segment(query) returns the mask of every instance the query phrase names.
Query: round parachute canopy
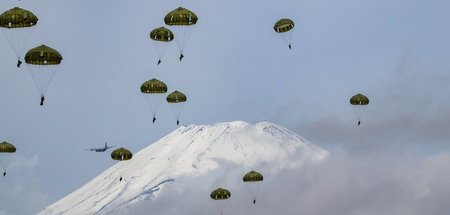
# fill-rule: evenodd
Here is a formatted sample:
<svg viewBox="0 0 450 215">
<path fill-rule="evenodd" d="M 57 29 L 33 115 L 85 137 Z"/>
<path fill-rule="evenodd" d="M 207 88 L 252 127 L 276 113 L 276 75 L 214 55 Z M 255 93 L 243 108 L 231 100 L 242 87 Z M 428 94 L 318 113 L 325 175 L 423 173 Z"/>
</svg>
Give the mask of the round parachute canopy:
<svg viewBox="0 0 450 215">
<path fill-rule="evenodd" d="M 117 160 L 121 161 L 126 160 L 130 160 L 133 156 L 133 155 L 129 150 L 122 147 L 122 148 L 117 149 L 115 150 L 111 153 L 111 157 L 113 160 Z"/>
<path fill-rule="evenodd" d="M 231 195 L 230 191 L 227 190 L 222 188 L 217 188 L 219 189 L 214 190 L 210 195 L 211 198 L 215 200 L 223 200 L 227 199 L 231 197 Z"/>
<path fill-rule="evenodd" d="M 248 173 L 243 177 L 243 181 L 246 182 L 256 182 L 263 181 L 263 175 L 258 172 L 254 171 L 252 171 Z"/>
<path fill-rule="evenodd" d="M 13 145 L 9 143 L 4 141 L 5 142 L 0 143 L 0 153 L 12 153 L 16 152 L 16 147 Z"/>
<path fill-rule="evenodd" d="M 164 18 L 165 24 L 172 26 L 173 25 L 193 25 L 197 23 L 198 19 L 198 17 L 192 12 L 184 8 L 180 7 L 168 13 Z"/>
<path fill-rule="evenodd" d="M 38 18 L 31 12 L 27 10 L 17 7 L 14 8 L 9 10 L 0 15 L 0 27 L 7 28 L 19 28 L 30 27 L 36 25 Z"/>
<path fill-rule="evenodd" d="M 166 100 L 169 104 L 169 106 L 177 119 L 177 126 L 179 123 L 179 121 L 181 113 L 184 108 L 184 105 L 187 100 L 187 97 L 182 93 L 178 91 L 174 91 L 166 97 Z"/>
<path fill-rule="evenodd" d="M 160 27 L 151 31 L 150 36 L 158 57 L 159 59 L 157 64 L 159 65 L 161 62 L 162 57 L 163 57 L 167 49 L 171 44 L 170 41 L 174 40 L 174 36 L 173 32 L 168 29 L 164 27 Z"/>
<path fill-rule="evenodd" d="M 294 22 L 292 20 L 284 18 L 285 19 L 281 19 L 275 23 L 274 28 L 274 30 L 278 33 L 282 33 L 287 32 L 294 28 Z"/>
<path fill-rule="evenodd" d="M 169 42 L 173 40 L 174 38 L 174 34 L 168 29 L 164 27 L 160 27 L 151 31 L 150 36 L 151 39 L 157 41 L 165 42 Z"/>
<path fill-rule="evenodd" d="M 187 101 L 187 97 L 182 93 L 178 91 L 176 91 L 172 92 L 172 93 L 168 95 L 166 99 L 168 103 L 178 103 L 185 102 Z"/>
<path fill-rule="evenodd" d="M 60 53 L 54 49 L 44 45 L 42 45 L 32 49 L 27 52 L 24 59 L 27 64 L 38 65 L 59 65 L 63 59 Z"/>
<path fill-rule="evenodd" d="M 351 97 L 350 102 L 352 105 L 368 105 L 369 103 L 369 99 L 365 96 L 361 94 L 358 94 Z"/>
<path fill-rule="evenodd" d="M 167 92 L 167 88 L 166 84 L 161 81 L 154 78 L 143 83 L 140 88 L 142 93 L 152 94 L 155 93 L 165 93 Z"/>
</svg>

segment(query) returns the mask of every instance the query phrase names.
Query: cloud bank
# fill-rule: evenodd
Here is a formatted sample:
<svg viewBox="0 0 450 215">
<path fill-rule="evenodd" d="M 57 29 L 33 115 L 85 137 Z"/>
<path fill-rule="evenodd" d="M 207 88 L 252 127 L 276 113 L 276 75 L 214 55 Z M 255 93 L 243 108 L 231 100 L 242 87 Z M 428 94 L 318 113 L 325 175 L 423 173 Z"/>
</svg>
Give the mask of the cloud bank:
<svg viewBox="0 0 450 215">
<path fill-rule="evenodd" d="M 251 197 L 235 168 L 240 168 L 231 166 L 227 169 L 222 169 L 198 178 L 186 178 L 176 181 L 164 190 L 160 196 L 153 200 L 148 200 L 143 204 L 131 210 L 128 214 L 162 214 L 166 215 L 195 214 L 202 215 L 219 214 L 214 200 L 209 199 L 209 192 L 218 187 L 228 188 L 232 194 L 226 205 L 225 214 L 264 214 L 271 215 L 276 214 L 333 215 L 355 215 L 359 214 L 372 215 L 387 214 L 410 215 L 434 214 L 439 215 L 448 213 L 450 206 L 446 202 L 450 197 L 450 170 L 447 166 L 450 161 L 450 153 L 445 152 L 422 158 L 405 155 L 387 158 L 386 156 L 352 156 L 341 150 L 337 150 L 332 152 L 328 158 L 321 163 L 298 167 L 291 169 L 285 169 L 276 175 L 265 174 L 265 179 L 261 187 L 256 206 L 251 203 Z"/>
</svg>

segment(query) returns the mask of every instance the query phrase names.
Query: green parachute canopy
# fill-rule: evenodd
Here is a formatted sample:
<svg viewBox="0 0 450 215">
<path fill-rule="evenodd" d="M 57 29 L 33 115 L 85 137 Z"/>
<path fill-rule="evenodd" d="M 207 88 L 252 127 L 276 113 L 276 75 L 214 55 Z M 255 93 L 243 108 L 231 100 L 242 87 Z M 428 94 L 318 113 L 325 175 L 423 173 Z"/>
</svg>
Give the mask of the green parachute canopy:
<svg viewBox="0 0 450 215">
<path fill-rule="evenodd" d="M 175 91 L 173 92 L 167 96 L 166 100 L 169 104 L 169 106 L 174 114 L 177 120 L 177 125 L 179 125 L 179 121 L 182 110 L 183 112 L 185 102 L 187 101 L 187 97 L 182 93 L 178 91 Z"/>
<path fill-rule="evenodd" d="M 180 7 L 170 12 L 166 15 L 164 19 L 165 23 L 166 24 L 171 26 L 176 25 L 193 25 L 197 23 L 198 19 L 198 17 L 192 12 L 184 8 Z"/>
<path fill-rule="evenodd" d="M 168 103 L 178 103 L 185 102 L 187 101 L 187 97 L 182 93 L 178 91 L 176 91 L 172 92 L 172 93 L 168 95 L 166 99 Z"/>
<path fill-rule="evenodd" d="M 231 195 L 230 191 L 227 190 L 222 188 L 219 188 L 211 192 L 210 197 L 214 200 L 223 200 L 227 199 L 231 197 Z"/>
<path fill-rule="evenodd" d="M 285 18 L 283 18 L 276 22 L 274 26 L 274 30 L 278 33 L 282 33 L 287 32 L 294 28 L 294 22 L 292 20 Z"/>
<path fill-rule="evenodd" d="M 154 123 L 156 119 L 156 115 L 160 105 L 165 97 L 165 93 L 167 92 L 167 86 L 163 82 L 158 80 L 154 78 L 150 80 L 143 83 L 140 88 L 143 96 L 152 112 L 153 116 L 154 116 L 153 121 Z"/>
<path fill-rule="evenodd" d="M 358 94 L 351 97 L 350 102 L 350 104 L 355 105 L 368 105 L 369 103 L 369 99 L 365 96 L 361 94 Z"/>
<path fill-rule="evenodd" d="M 165 93 L 167 92 L 167 88 L 166 84 L 161 81 L 154 78 L 143 83 L 140 88 L 142 93 L 150 94 L 159 93 Z"/>
<path fill-rule="evenodd" d="M 248 173 L 243 177 L 243 181 L 246 182 L 256 182 L 263 181 L 263 175 L 258 172 L 254 171 L 252 171 Z"/>
<path fill-rule="evenodd" d="M 5 142 L 0 143 L 0 153 L 12 153 L 16 152 L 16 147 L 14 145 L 4 141 Z"/>
<path fill-rule="evenodd" d="M 29 40 L 30 39 L 38 20 L 38 19 L 32 12 L 16 7 L 9 10 L 0 15 L 0 26 L 2 31 L 15 54 L 18 59 L 17 64 L 18 69 L 22 63 L 21 59 Z"/>
<path fill-rule="evenodd" d="M 198 17 L 192 12 L 184 8 L 180 7 L 172 11 L 167 14 L 164 19 L 166 25 L 172 26 L 171 28 L 176 36 L 175 42 L 180 52 L 179 60 L 182 61 L 184 54 L 183 56 L 184 49 L 188 41 L 194 27 L 198 20 Z"/>
<path fill-rule="evenodd" d="M 248 190 L 253 198 L 253 204 L 256 204 L 256 199 L 257 195 L 259 192 L 260 187 L 263 180 L 263 175 L 258 172 L 254 171 L 251 171 L 246 174 L 245 174 L 243 178 L 243 183 L 244 181 L 246 185 L 248 189 Z"/>
<path fill-rule="evenodd" d="M 164 27 L 160 27 L 151 31 L 150 36 L 151 39 L 157 41 L 165 42 L 169 42 L 173 40 L 174 38 L 174 34 L 168 29 Z"/>
<path fill-rule="evenodd" d="M 358 127 L 361 123 L 361 120 L 364 114 L 366 108 L 369 103 L 369 99 L 365 96 L 361 94 L 357 94 L 350 98 L 350 103 L 352 106 L 352 108 L 358 120 L 357 126 L 358 124 Z"/>
<path fill-rule="evenodd" d="M 160 27 L 151 31 L 150 36 L 158 57 L 158 66 L 161 62 L 161 60 L 171 43 L 168 42 L 171 42 L 174 38 L 174 34 L 168 29 L 164 27 Z"/>
<path fill-rule="evenodd" d="M 7 175 L 6 174 L 6 170 L 8 169 L 10 161 L 12 160 L 16 151 L 16 147 L 13 145 L 9 143 L 4 141 L 5 142 L 0 143 L 0 168 L 4 170 L 3 176 Z"/>
<path fill-rule="evenodd" d="M 38 65 L 59 65 L 63 59 L 60 53 L 54 49 L 44 45 L 43 45 L 36 47 L 28 51 L 25 56 L 25 61 L 27 64 Z"/>
<path fill-rule="evenodd" d="M 27 10 L 17 7 L 14 8 L 9 10 L 0 15 L 0 27 L 7 28 L 19 28 L 30 27 L 36 25 L 38 18 L 31 12 Z"/>
<path fill-rule="evenodd" d="M 120 160 L 118 161 L 128 160 L 132 159 L 133 155 L 128 149 L 122 147 L 122 148 L 117 149 L 112 152 L 111 154 L 111 158 L 114 160 Z"/>
<path fill-rule="evenodd" d="M 48 88 L 52 80 L 57 69 L 63 58 L 59 52 L 54 49 L 44 45 L 42 45 L 29 50 L 26 54 L 24 58 L 27 65 L 29 69 L 38 90 L 41 96 L 41 105 L 43 105 L 45 95 Z"/>
</svg>

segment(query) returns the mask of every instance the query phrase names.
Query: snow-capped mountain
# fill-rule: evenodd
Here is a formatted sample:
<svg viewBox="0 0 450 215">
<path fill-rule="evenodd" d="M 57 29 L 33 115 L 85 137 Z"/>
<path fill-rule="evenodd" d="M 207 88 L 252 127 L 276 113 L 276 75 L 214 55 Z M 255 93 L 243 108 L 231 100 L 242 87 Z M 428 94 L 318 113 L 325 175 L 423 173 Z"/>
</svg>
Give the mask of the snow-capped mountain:
<svg viewBox="0 0 450 215">
<path fill-rule="evenodd" d="M 254 167 L 263 164 L 270 164 L 271 173 L 275 174 L 279 169 L 302 164 L 306 162 L 318 162 L 327 156 L 328 152 L 313 144 L 285 128 L 269 122 L 261 122 L 253 124 L 241 121 L 220 123 L 212 125 L 192 125 L 180 127 L 168 135 L 135 154 L 131 160 L 119 162 L 102 173 L 84 186 L 44 209 L 39 215 L 68 214 L 110 214 L 120 210 L 135 207 L 144 201 L 158 198 L 159 193 L 164 192 L 165 187 L 177 183 L 177 179 L 181 177 L 201 177 L 212 171 L 221 168 L 224 163 L 231 163 L 249 171 Z M 122 175 L 123 181 L 118 180 Z"/>
</svg>

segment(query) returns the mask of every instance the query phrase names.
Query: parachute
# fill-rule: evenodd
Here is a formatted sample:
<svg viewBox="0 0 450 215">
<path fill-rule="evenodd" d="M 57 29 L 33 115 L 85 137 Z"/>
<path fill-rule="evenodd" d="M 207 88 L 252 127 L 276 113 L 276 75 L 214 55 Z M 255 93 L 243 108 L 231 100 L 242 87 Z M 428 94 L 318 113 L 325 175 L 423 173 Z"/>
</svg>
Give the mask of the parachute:
<svg viewBox="0 0 450 215">
<path fill-rule="evenodd" d="M 0 143 L 0 166 L 4 172 L 2 176 L 6 176 L 6 171 L 13 156 L 16 151 L 16 147 L 14 145 L 4 141 L 5 142 Z"/>
<path fill-rule="evenodd" d="M 44 97 L 49 85 L 52 80 L 57 69 L 63 58 L 59 52 L 51 48 L 44 45 L 41 45 L 30 50 L 26 53 L 25 57 L 25 61 L 29 69 L 38 90 L 41 96 L 41 101 L 40 105 L 42 106 L 44 101 Z"/>
<path fill-rule="evenodd" d="M 111 157 L 113 160 L 124 161 L 132 159 L 133 155 L 128 149 L 122 147 L 120 148 L 115 150 L 111 153 Z M 122 181 L 122 177 L 121 175 L 119 180 Z"/>
<path fill-rule="evenodd" d="M 246 174 L 243 178 L 243 182 L 247 182 L 244 184 L 246 184 L 249 191 L 252 196 L 253 200 L 253 204 L 256 204 L 256 197 L 259 191 L 261 183 L 263 180 L 263 175 L 258 172 L 254 171 L 250 171 L 250 172 Z"/>
<path fill-rule="evenodd" d="M 25 48 L 33 32 L 38 19 L 33 13 L 27 10 L 17 7 L 9 10 L 0 15 L 0 26 L 11 47 L 15 53 L 18 59 L 17 67 L 20 67 L 21 63 L 21 58 Z"/>
<path fill-rule="evenodd" d="M 366 107 L 369 103 L 369 99 L 365 96 L 361 94 L 357 94 L 350 98 L 350 104 L 351 104 L 356 115 L 358 120 L 358 126 L 360 125 L 362 116 L 363 116 Z"/>
<path fill-rule="evenodd" d="M 164 27 L 160 27 L 151 31 L 150 36 L 150 37 L 153 41 L 154 46 L 156 50 L 158 57 L 158 66 L 161 62 L 161 59 L 163 56 L 165 52 L 170 45 L 170 43 L 174 38 L 174 34 L 168 29 Z"/>
<path fill-rule="evenodd" d="M 184 56 L 183 53 L 186 44 L 194 27 L 198 20 L 198 17 L 192 12 L 184 8 L 180 7 L 172 11 L 167 14 L 164 19 L 166 25 L 172 26 L 176 36 L 175 41 L 180 52 L 180 62 Z"/>
<path fill-rule="evenodd" d="M 140 88 L 143 95 L 152 112 L 153 116 L 153 124 L 156 120 L 156 114 L 162 101 L 165 96 L 165 94 L 167 91 L 167 87 L 165 83 L 154 78 L 143 83 Z"/>
<path fill-rule="evenodd" d="M 111 153 L 111 157 L 113 160 L 117 160 L 121 161 L 128 160 L 132 159 L 133 155 L 128 149 L 122 147 L 120 148 L 115 150 Z"/>
<path fill-rule="evenodd" d="M 216 200 L 220 200 L 215 202 L 218 204 L 216 205 L 221 215 L 223 215 L 224 210 L 226 205 L 226 201 L 222 201 L 228 199 L 232 196 L 231 195 L 230 191 L 227 190 L 222 188 L 215 189 L 217 190 L 212 191 L 210 195 L 211 199 Z"/>
<path fill-rule="evenodd" d="M 178 91 L 175 91 L 173 92 L 167 96 L 166 100 L 169 104 L 169 105 L 177 120 L 177 126 L 179 123 L 179 118 L 184 107 L 185 102 L 187 101 L 187 97 L 182 93 Z"/>
<path fill-rule="evenodd" d="M 293 33 L 294 23 L 292 20 L 285 18 L 283 18 L 276 22 L 274 26 L 274 29 L 287 44 L 289 48 L 290 49 L 291 49 L 292 35 Z"/>
</svg>

